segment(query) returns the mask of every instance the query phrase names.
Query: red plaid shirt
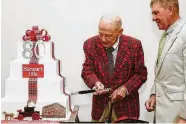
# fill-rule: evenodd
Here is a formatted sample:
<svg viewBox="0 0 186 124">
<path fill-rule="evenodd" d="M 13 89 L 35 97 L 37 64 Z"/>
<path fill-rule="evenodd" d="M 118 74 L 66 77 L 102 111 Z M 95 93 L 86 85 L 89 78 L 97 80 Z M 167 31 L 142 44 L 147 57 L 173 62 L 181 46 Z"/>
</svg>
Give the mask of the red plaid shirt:
<svg viewBox="0 0 186 124">
<path fill-rule="evenodd" d="M 82 74 L 82 78 L 83 78 L 88 87 L 92 89 L 95 83 L 95 82 L 99 81 L 103 83 L 106 89 L 107 88 L 112 88 L 114 92 L 114 90 L 123 85 L 127 88 L 129 94 L 125 98 L 121 100 L 116 102 L 113 107 L 115 111 L 118 118 L 122 116 L 139 118 L 139 97 L 138 90 L 146 80 L 147 78 L 147 70 L 144 64 L 144 56 L 142 46 L 140 41 L 136 39 L 129 36 L 123 35 L 121 35 L 119 41 L 119 46 L 116 60 L 115 67 L 113 74 L 111 76 L 109 75 L 108 64 L 108 60 L 106 52 L 103 46 L 99 37 L 100 36 L 95 36 L 87 40 L 84 44 L 84 51 L 86 59 L 85 60 L 83 66 Z M 92 117 L 95 121 L 96 120 L 100 119 L 104 110 L 108 103 L 110 94 L 104 94 L 106 95 L 101 95 L 93 96 L 92 107 Z"/>
</svg>

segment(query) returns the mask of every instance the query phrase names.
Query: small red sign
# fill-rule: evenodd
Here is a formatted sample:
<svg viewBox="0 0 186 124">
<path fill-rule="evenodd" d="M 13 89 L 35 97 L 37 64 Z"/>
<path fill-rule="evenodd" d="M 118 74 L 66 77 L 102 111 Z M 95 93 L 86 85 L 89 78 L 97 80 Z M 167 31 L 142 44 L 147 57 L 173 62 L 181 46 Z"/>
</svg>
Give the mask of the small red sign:
<svg viewBox="0 0 186 124">
<path fill-rule="evenodd" d="M 43 78 L 44 76 L 44 65 L 42 64 L 23 64 L 22 66 L 22 70 L 23 78 Z"/>
</svg>

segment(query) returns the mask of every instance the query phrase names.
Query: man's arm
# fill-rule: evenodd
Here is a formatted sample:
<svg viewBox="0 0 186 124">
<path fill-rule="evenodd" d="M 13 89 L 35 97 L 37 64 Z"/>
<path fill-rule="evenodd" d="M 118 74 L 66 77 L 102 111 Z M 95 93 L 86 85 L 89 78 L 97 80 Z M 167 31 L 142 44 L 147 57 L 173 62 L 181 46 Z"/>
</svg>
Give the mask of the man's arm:
<svg viewBox="0 0 186 124">
<path fill-rule="evenodd" d="M 184 66 L 184 70 L 185 84 L 185 88 L 183 101 L 182 105 L 182 109 L 180 113 L 180 117 L 186 120 L 186 38 L 184 39 L 182 40 L 184 40 L 183 51 L 183 56 Z"/>
<path fill-rule="evenodd" d="M 100 81 L 96 75 L 95 72 L 93 61 L 94 61 L 93 58 L 92 54 L 90 53 L 92 53 L 92 49 L 94 48 L 93 44 L 89 44 L 88 41 L 88 39 L 84 44 L 83 48 L 85 56 L 85 60 L 83 66 L 82 72 L 81 75 L 84 80 L 84 81 L 89 88 L 92 89 L 94 86 L 96 82 L 100 82 Z"/>
<path fill-rule="evenodd" d="M 128 93 L 129 94 L 134 91 L 137 91 L 141 86 L 147 79 L 147 69 L 145 65 L 144 64 L 144 55 L 141 43 L 140 41 L 137 41 L 137 49 L 135 50 L 134 59 L 135 57 L 134 64 L 134 74 L 123 86 L 127 89 Z"/>
</svg>

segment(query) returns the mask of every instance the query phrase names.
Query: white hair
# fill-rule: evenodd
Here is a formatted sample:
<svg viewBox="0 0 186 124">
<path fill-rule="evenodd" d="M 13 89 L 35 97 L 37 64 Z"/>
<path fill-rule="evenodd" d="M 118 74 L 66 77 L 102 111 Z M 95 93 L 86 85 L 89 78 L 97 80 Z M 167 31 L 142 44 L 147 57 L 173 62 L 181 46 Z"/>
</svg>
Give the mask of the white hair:
<svg viewBox="0 0 186 124">
<path fill-rule="evenodd" d="M 113 23 L 116 29 L 121 29 L 122 27 L 122 22 L 120 17 L 114 14 L 108 13 L 110 14 L 107 14 L 101 17 L 100 21 L 103 21 L 109 23 Z"/>
</svg>

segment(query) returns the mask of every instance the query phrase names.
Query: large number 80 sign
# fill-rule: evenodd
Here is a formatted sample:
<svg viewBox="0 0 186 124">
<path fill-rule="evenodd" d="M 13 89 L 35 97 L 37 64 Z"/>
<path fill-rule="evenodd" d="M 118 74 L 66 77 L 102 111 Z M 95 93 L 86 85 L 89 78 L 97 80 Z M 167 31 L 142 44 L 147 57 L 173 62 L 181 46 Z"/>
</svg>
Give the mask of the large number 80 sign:
<svg viewBox="0 0 186 124">
<path fill-rule="evenodd" d="M 43 45 L 44 49 L 44 53 L 45 51 L 45 46 L 43 41 L 41 40 L 40 40 L 35 43 L 35 47 L 34 44 L 34 43 L 30 41 L 24 41 L 23 45 L 23 49 L 22 56 L 26 59 L 30 59 L 33 55 L 35 52 L 35 55 L 38 59 L 43 57 L 44 56 L 40 56 L 37 52 L 37 46 L 41 45 L 39 44 Z M 32 48 L 34 47 L 34 49 Z M 28 46 L 30 47 L 27 47 Z"/>
</svg>

